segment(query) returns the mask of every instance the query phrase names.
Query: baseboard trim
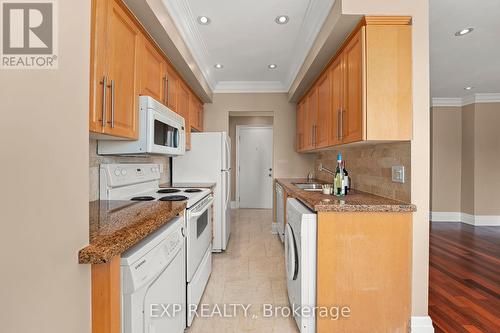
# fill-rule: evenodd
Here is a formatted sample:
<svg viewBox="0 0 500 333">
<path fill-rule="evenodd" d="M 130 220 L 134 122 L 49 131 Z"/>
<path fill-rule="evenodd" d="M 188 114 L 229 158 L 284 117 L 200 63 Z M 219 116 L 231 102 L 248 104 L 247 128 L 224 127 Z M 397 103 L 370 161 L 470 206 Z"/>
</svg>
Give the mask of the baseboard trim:
<svg viewBox="0 0 500 333">
<path fill-rule="evenodd" d="M 434 328 L 430 316 L 412 316 L 411 319 L 411 332 L 414 333 L 434 333 Z"/>
<path fill-rule="evenodd" d="M 239 203 L 236 201 L 231 201 L 230 205 L 231 209 L 238 209 L 239 207 Z"/>
<path fill-rule="evenodd" d="M 430 212 L 430 220 L 433 222 L 459 222 L 475 226 L 500 226 L 500 215 L 475 215 L 459 212 Z"/>
</svg>

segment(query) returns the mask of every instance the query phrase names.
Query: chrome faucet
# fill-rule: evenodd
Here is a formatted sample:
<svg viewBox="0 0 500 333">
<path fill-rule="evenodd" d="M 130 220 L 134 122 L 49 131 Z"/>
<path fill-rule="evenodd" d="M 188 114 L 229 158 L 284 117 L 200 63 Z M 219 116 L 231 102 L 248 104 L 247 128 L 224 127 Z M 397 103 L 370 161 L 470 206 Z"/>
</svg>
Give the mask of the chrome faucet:
<svg viewBox="0 0 500 333">
<path fill-rule="evenodd" d="M 327 173 L 335 177 L 335 172 L 325 167 L 324 167 L 322 163 L 320 163 L 318 168 L 320 172 L 322 171 Z"/>
<path fill-rule="evenodd" d="M 313 178 L 313 173 L 310 171 L 309 171 L 307 176 L 307 180 L 308 182 L 312 182 Z"/>
</svg>

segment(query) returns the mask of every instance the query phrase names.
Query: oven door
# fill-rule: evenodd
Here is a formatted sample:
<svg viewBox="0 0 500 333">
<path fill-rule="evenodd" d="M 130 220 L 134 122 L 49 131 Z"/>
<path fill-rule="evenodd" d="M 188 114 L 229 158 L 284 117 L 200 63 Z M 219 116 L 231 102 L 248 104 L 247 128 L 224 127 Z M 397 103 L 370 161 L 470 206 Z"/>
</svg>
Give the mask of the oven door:
<svg viewBox="0 0 500 333">
<path fill-rule="evenodd" d="M 185 152 L 185 134 L 184 119 L 178 115 L 169 113 L 156 111 L 157 110 L 148 109 L 147 131 L 148 139 L 148 152 L 156 154 L 177 155 L 183 155 Z"/>
<path fill-rule="evenodd" d="M 212 215 L 213 194 L 210 194 L 194 206 L 187 210 L 187 222 L 186 220 L 187 237 L 186 241 L 187 247 L 187 275 L 186 273 L 187 282 L 190 282 L 194 275 L 212 241 Z"/>
</svg>

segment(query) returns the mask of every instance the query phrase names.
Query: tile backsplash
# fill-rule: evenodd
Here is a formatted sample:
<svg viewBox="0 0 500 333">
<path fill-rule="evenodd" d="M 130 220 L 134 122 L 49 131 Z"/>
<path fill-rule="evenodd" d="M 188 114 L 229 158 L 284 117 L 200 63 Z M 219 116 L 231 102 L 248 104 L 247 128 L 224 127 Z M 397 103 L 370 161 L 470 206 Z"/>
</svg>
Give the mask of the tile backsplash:
<svg viewBox="0 0 500 333">
<path fill-rule="evenodd" d="M 338 151 L 342 152 L 343 158 L 346 162 L 346 166 L 352 181 L 351 187 L 358 190 L 367 192 L 389 198 L 407 202 L 411 201 L 411 142 L 399 142 L 397 143 L 386 143 L 370 145 L 363 145 L 343 147 L 339 150 L 331 150 L 318 153 L 315 162 L 315 174 L 318 179 L 331 182 L 333 177 L 327 173 L 318 171 L 319 164 L 322 163 L 326 167 L 334 170 L 337 164 L 336 159 Z M 392 182 L 392 166 L 403 165 L 405 169 L 405 183 L 396 183 Z"/>
<path fill-rule="evenodd" d="M 164 183 L 169 182 L 169 161 L 168 157 L 158 156 L 133 157 L 115 156 L 103 156 L 97 155 L 97 140 L 91 139 L 89 141 L 89 178 L 90 182 L 89 187 L 89 201 L 99 200 L 99 167 L 101 163 L 150 163 L 163 164 L 163 168 L 164 172 L 161 176 L 160 183 Z"/>
</svg>

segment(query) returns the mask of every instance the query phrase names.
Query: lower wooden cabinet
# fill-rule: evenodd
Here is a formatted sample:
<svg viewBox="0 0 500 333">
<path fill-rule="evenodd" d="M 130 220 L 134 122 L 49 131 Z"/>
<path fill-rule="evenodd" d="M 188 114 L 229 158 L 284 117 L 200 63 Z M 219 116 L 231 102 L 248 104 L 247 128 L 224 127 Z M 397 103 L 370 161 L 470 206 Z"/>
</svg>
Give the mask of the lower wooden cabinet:
<svg viewBox="0 0 500 333">
<path fill-rule="evenodd" d="M 406 141 L 412 139 L 412 92 L 411 17 L 389 17 L 365 17 L 361 24 L 352 33 L 310 89 L 298 103 L 297 112 L 297 151 L 304 152 L 356 142 L 369 141 Z"/>
</svg>

